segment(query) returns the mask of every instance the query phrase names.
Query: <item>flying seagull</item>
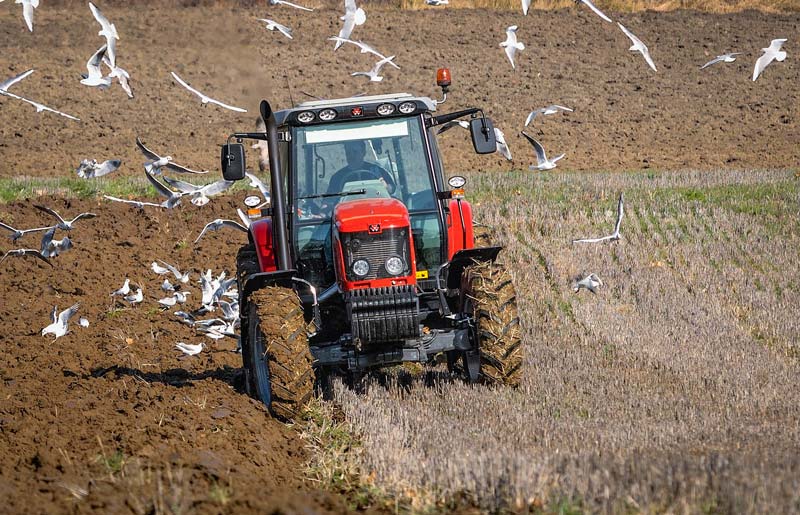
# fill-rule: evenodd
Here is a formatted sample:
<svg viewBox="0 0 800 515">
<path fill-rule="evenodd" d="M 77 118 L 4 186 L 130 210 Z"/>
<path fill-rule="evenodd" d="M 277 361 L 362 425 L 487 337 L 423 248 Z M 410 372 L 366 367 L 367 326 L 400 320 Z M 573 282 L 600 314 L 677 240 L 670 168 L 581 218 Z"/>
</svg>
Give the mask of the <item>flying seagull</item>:
<svg viewBox="0 0 800 515">
<path fill-rule="evenodd" d="M 354 45 L 359 48 L 361 53 L 369 53 L 374 55 L 380 59 L 384 59 L 386 56 L 379 52 L 372 46 L 361 41 L 357 41 L 345 38 L 338 36 L 333 36 L 328 38 L 328 40 L 335 41 L 339 44 L 344 43 L 349 43 Z M 388 64 L 396 68 L 396 69 L 400 69 L 400 67 L 392 61 L 390 61 L 386 64 Z"/>
<path fill-rule="evenodd" d="M 250 181 L 249 186 L 257 188 L 261 194 L 264 198 L 264 202 L 267 203 L 271 201 L 271 196 L 269 191 L 264 183 L 256 176 L 247 171 L 245 174 Z"/>
<path fill-rule="evenodd" d="M 469 123 L 465 120 L 452 120 L 441 125 L 436 134 L 441 134 L 447 131 L 456 126 L 460 127 L 466 130 L 469 130 Z"/>
<path fill-rule="evenodd" d="M 728 53 L 716 56 L 715 58 L 709 61 L 700 67 L 701 70 L 706 68 L 717 63 L 722 62 L 730 63 L 736 60 L 736 56 L 741 54 L 741 52 L 734 52 L 732 53 Z"/>
<path fill-rule="evenodd" d="M 311 12 L 315 9 L 309 8 L 292 3 L 285 0 L 269 0 L 269 4 L 274 6 L 277 5 L 284 5 L 305 11 Z"/>
<path fill-rule="evenodd" d="M 187 344 L 183 342 L 177 342 L 175 346 L 181 352 L 188 356 L 193 356 L 198 354 L 205 348 L 205 343 L 201 342 L 200 344 Z"/>
<path fill-rule="evenodd" d="M 584 3 L 586 5 L 596 14 L 604 20 L 608 22 L 612 22 L 612 20 L 599 9 L 589 0 L 576 0 L 576 4 Z"/>
<path fill-rule="evenodd" d="M 532 0 L 521 0 L 522 4 L 523 16 L 527 16 Z"/>
<path fill-rule="evenodd" d="M 129 82 L 130 78 L 130 74 L 125 70 L 117 66 L 111 62 L 107 55 L 103 55 L 102 61 L 111 71 L 107 77 L 110 79 L 117 78 L 118 82 L 129 98 L 135 98 Z"/>
<path fill-rule="evenodd" d="M 86 65 L 88 73 L 80 82 L 83 84 L 88 86 L 99 87 L 103 89 L 110 87 L 112 80 L 108 77 L 104 77 L 100 67 L 102 60 L 108 46 L 103 45 L 88 60 Z"/>
<path fill-rule="evenodd" d="M 238 112 L 242 112 L 243 113 L 248 112 L 244 109 L 228 105 L 209 97 L 204 94 L 193 88 L 179 77 L 175 72 L 171 72 L 172 76 L 178 83 L 201 99 L 201 103 L 204 105 L 209 104 L 207 103 L 215 104 L 223 108 Z"/>
<path fill-rule="evenodd" d="M 197 206 L 202 206 L 206 204 L 210 201 L 210 197 L 222 193 L 233 185 L 235 181 L 220 180 L 206 185 L 200 186 L 165 176 L 162 176 L 165 182 L 176 189 L 183 194 L 191 196 L 191 203 Z"/>
<path fill-rule="evenodd" d="M 107 160 L 102 163 L 98 163 L 95 159 L 91 160 L 85 159 L 81 161 L 81 163 L 76 171 L 79 178 L 90 179 L 104 176 L 117 170 L 121 164 L 121 160 Z"/>
<path fill-rule="evenodd" d="M 512 161 L 512 156 L 510 150 L 507 145 L 503 132 L 498 128 L 494 126 L 494 130 L 496 141 L 496 147 L 497 151 L 501 153 L 508 161 Z"/>
<path fill-rule="evenodd" d="M 30 75 L 36 70 L 31 69 L 4 81 L 0 83 L 0 92 L 5 92 L 8 88 L 17 83 L 21 81 Z"/>
<path fill-rule="evenodd" d="M 345 0 L 345 14 L 339 18 L 344 22 L 338 36 L 340 38 L 345 39 L 349 39 L 355 26 L 364 24 L 366 17 L 365 11 L 361 8 L 356 6 L 355 0 Z M 337 40 L 334 49 L 334 51 L 342 46 L 343 42 Z"/>
<path fill-rule="evenodd" d="M 637 37 L 626 28 L 621 23 L 617 22 L 618 25 L 621 29 L 632 42 L 634 44 L 628 49 L 631 51 L 639 51 L 644 57 L 648 65 L 655 71 L 657 71 L 655 64 L 650 56 L 649 51 L 646 45 Z"/>
<path fill-rule="evenodd" d="M 573 109 L 564 106 L 558 105 L 552 105 L 545 107 L 536 109 L 530 112 L 527 117 L 525 123 L 526 128 L 533 121 L 537 115 L 550 115 L 555 114 L 562 111 L 569 112 L 573 112 Z"/>
<path fill-rule="evenodd" d="M 195 244 L 205 235 L 208 230 L 216 231 L 223 227 L 228 227 L 239 230 L 246 233 L 248 232 L 248 228 L 234 221 L 226 219 L 216 219 L 205 225 L 205 226 L 199 235 L 194 242 Z"/>
<path fill-rule="evenodd" d="M 596 289 L 601 286 L 603 286 L 603 281 L 594 273 L 590 274 L 581 280 L 576 282 L 573 286 L 573 292 L 578 293 L 581 288 L 584 288 L 591 292 L 595 294 L 597 293 Z"/>
<path fill-rule="evenodd" d="M 166 168 L 171 171 L 179 173 L 200 174 L 205 174 L 209 171 L 197 171 L 174 163 L 172 156 L 161 156 L 146 147 L 137 135 L 136 141 L 136 145 L 142 153 L 148 160 L 144 164 L 146 171 L 156 175 L 161 174 L 161 168 Z"/>
<path fill-rule="evenodd" d="M 140 201 L 124 199 L 108 195 L 103 195 L 103 197 L 107 199 L 112 201 L 126 203 L 131 204 L 140 209 L 146 206 L 163 208 L 167 207 L 162 204 Z"/>
<path fill-rule="evenodd" d="M 765 48 L 762 48 L 763 55 L 758 58 L 755 64 L 753 74 L 752 81 L 756 80 L 767 66 L 774 60 L 781 62 L 785 60 L 787 53 L 781 50 L 782 45 L 788 40 L 784 38 L 785 39 L 773 39 L 769 47 Z"/>
<path fill-rule="evenodd" d="M 269 19 L 257 19 L 265 23 L 268 30 L 273 31 L 277 29 L 280 33 L 290 39 L 293 39 L 292 34 L 292 29 L 286 26 Z"/>
<path fill-rule="evenodd" d="M 95 5 L 91 2 L 89 2 L 90 9 L 94 17 L 101 25 L 101 29 L 97 34 L 106 38 L 107 54 L 112 68 L 116 67 L 116 42 L 119 38 L 115 25 L 110 23 L 109 21 Z"/>
<path fill-rule="evenodd" d="M 610 235 L 598 238 L 592 238 L 573 240 L 573 243 L 596 243 L 604 241 L 615 241 L 621 239 L 620 230 L 621 224 L 624 212 L 624 201 L 623 194 L 621 191 L 618 202 L 617 219 L 615 225 L 614 232 Z"/>
<path fill-rule="evenodd" d="M 62 252 L 70 249 L 74 246 L 68 236 L 60 240 L 53 239 L 57 226 L 54 226 L 44 234 L 41 241 L 40 248 L 41 254 L 47 258 L 56 257 Z"/>
<path fill-rule="evenodd" d="M 173 191 L 168 188 L 157 180 L 152 174 L 145 171 L 145 175 L 147 176 L 148 180 L 156 189 L 160 195 L 166 198 L 160 205 L 168 209 L 172 209 L 179 204 L 183 193 Z"/>
<path fill-rule="evenodd" d="M 73 225 L 79 220 L 86 218 L 93 218 L 97 216 L 96 214 L 88 212 L 82 213 L 69 220 L 65 220 L 59 213 L 52 209 L 41 205 L 34 205 L 34 207 L 56 218 L 58 222 L 57 227 L 65 231 L 70 231 L 73 229 Z"/>
<path fill-rule="evenodd" d="M 39 103 L 17 95 L 8 91 L 8 88 L 27 77 L 34 72 L 34 68 L 29 70 L 0 83 L 0 95 L 7 96 L 27 103 L 35 107 L 37 113 L 45 111 L 52 112 L 59 115 L 76 121 L 80 121 L 79 118 L 70 115 L 56 110 Z"/>
<path fill-rule="evenodd" d="M 33 249 L 14 249 L 6 252 L 0 260 L 0 264 L 1 263 L 10 256 L 17 257 L 32 256 L 45 262 L 52 267 L 53 266 L 49 259 L 43 255 L 39 250 Z"/>
<path fill-rule="evenodd" d="M 13 227 L 2 222 L 0 222 L 0 228 L 10 231 L 11 233 L 8 237 L 13 241 L 15 241 L 22 237 L 26 234 L 31 233 L 46 231 L 52 228 L 52 226 L 20 230 Z"/>
<path fill-rule="evenodd" d="M 387 63 L 392 61 L 396 57 L 393 55 L 380 60 L 374 65 L 370 71 L 366 72 L 355 72 L 351 73 L 351 76 L 364 76 L 369 77 L 371 82 L 379 82 L 383 80 L 383 76 L 378 75 L 382 67 Z"/>
<path fill-rule="evenodd" d="M 512 69 L 515 69 L 515 63 L 514 59 L 516 52 L 524 50 L 525 46 L 522 42 L 518 42 L 516 32 L 519 28 L 515 25 L 511 25 L 506 30 L 507 39 L 499 44 L 499 45 L 504 48 L 506 54 L 512 66 Z"/>
<path fill-rule="evenodd" d="M 426 0 L 426 4 L 432 6 L 438 6 L 447 5 L 449 4 L 449 0 Z"/>
<path fill-rule="evenodd" d="M 535 170 L 549 170 L 557 167 L 556 162 L 566 156 L 562 152 L 562 154 L 552 159 L 548 159 L 544 149 L 540 143 L 523 131 L 521 133 L 530 143 L 534 148 L 537 158 L 537 165 L 530 165 L 528 169 Z"/>
<path fill-rule="evenodd" d="M 16 0 L 15 4 L 22 4 L 23 12 L 23 17 L 28 28 L 30 32 L 33 32 L 33 19 L 34 9 L 39 6 L 39 0 Z"/>
<path fill-rule="evenodd" d="M 190 279 L 190 272 L 182 273 L 174 266 L 167 263 L 161 260 L 157 260 L 163 264 L 167 271 L 171 272 L 175 277 L 179 281 L 184 284 L 188 283 Z M 154 261 L 153 265 L 157 264 Z M 155 267 L 152 267 L 155 272 Z M 163 268 L 160 269 L 163 270 Z"/>
<path fill-rule="evenodd" d="M 53 334 L 56 339 L 65 335 L 68 331 L 68 321 L 77 311 L 80 305 L 78 302 L 69 308 L 57 314 L 57 307 L 55 307 L 51 313 L 51 323 L 40 331 L 43 337 L 48 334 Z"/>
</svg>

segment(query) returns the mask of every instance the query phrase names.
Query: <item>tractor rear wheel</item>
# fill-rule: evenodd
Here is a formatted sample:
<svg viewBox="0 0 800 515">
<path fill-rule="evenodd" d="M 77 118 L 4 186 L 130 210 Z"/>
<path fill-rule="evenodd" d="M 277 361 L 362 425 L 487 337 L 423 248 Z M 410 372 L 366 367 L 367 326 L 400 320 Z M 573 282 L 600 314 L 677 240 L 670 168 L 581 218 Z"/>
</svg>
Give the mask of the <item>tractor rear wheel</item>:
<svg viewBox="0 0 800 515">
<path fill-rule="evenodd" d="M 470 338 L 478 349 L 462 353 L 463 364 L 469 376 L 474 376 L 476 372 L 484 383 L 516 387 L 520 383 L 523 355 L 521 329 L 516 300 L 516 293 L 511 276 L 505 267 L 496 263 L 479 263 L 465 268 L 462 278 L 463 297 L 462 312 L 473 319 L 473 324 L 470 330 Z"/>
<path fill-rule="evenodd" d="M 248 391 L 252 396 L 262 401 L 276 418 L 289 422 L 298 417 L 313 394 L 315 380 L 303 309 L 295 291 L 289 288 L 270 286 L 253 292 L 248 299 L 248 327 L 246 340 L 243 344 L 243 355 Z"/>
</svg>

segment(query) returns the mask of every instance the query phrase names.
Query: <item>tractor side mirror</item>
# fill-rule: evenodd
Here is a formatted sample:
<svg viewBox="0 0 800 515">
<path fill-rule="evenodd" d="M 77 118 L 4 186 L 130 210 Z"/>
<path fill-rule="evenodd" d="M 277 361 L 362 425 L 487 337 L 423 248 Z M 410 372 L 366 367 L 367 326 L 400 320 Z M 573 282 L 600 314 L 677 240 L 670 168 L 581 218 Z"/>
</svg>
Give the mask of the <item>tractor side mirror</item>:
<svg viewBox="0 0 800 515">
<path fill-rule="evenodd" d="M 245 178 L 245 156 L 244 145 L 240 143 L 230 143 L 222 145 L 221 156 L 221 166 L 223 178 L 228 181 L 236 181 Z"/>
<path fill-rule="evenodd" d="M 496 152 L 496 141 L 493 124 L 489 118 L 482 117 L 470 119 L 470 129 L 472 142 L 476 153 L 481 154 L 488 154 Z"/>
</svg>

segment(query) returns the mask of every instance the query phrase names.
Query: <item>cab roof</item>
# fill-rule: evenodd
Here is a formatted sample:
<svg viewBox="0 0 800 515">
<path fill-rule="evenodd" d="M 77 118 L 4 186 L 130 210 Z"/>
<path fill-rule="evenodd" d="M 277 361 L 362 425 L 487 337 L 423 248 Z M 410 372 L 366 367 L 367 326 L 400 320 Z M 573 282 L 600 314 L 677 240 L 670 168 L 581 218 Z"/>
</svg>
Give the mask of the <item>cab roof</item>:
<svg viewBox="0 0 800 515">
<path fill-rule="evenodd" d="M 291 108 L 275 112 L 276 122 L 279 126 L 291 122 L 294 126 L 295 114 L 304 111 L 318 111 L 324 109 L 331 108 L 340 112 L 350 107 L 362 107 L 366 112 L 373 111 L 379 104 L 390 103 L 397 105 L 404 102 L 414 102 L 418 107 L 414 114 L 418 114 L 422 112 L 431 112 L 436 110 L 436 102 L 428 97 L 414 96 L 408 93 L 394 93 L 381 95 L 359 96 L 335 99 L 325 99 L 302 102 Z M 351 117 L 337 117 L 336 121 L 343 121 Z M 366 115 L 363 119 L 372 119 L 378 116 Z M 370 105 L 374 109 L 369 109 Z"/>
</svg>

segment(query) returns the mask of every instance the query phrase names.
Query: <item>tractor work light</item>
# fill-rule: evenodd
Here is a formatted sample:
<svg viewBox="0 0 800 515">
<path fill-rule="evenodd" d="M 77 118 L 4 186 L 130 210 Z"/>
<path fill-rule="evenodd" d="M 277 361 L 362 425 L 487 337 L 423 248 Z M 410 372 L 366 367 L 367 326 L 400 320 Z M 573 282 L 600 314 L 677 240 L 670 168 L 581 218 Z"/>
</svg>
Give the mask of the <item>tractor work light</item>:
<svg viewBox="0 0 800 515">
<path fill-rule="evenodd" d="M 355 261 L 352 265 L 352 270 L 355 275 L 359 277 L 364 277 L 368 274 L 370 269 L 369 264 L 365 259 L 360 259 Z"/>
<path fill-rule="evenodd" d="M 439 87 L 446 88 L 451 85 L 451 77 L 450 72 L 448 68 L 439 68 L 437 71 L 437 84 Z"/>
<path fill-rule="evenodd" d="M 336 118 L 337 114 L 336 110 L 328 108 L 329 109 L 323 109 L 323 110 L 319 112 L 318 116 L 321 121 L 330 121 Z"/>
<path fill-rule="evenodd" d="M 409 114 L 413 113 L 416 109 L 416 104 L 413 102 L 408 101 L 400 104 L 398 107 L 399 112 L 403 114 Z"/>
<path fill-rule="evenodd" d="M 402 258 L 394 256 L 387 259 L 385 263 L 386 270 L 390 274 L 395 276 L 399 275 L 403 272 L 405 268 L 405 264 Z"/>
<path fill-rule="evenodd" d="M 297 120 L 302 123 L 308 123 L 312 122 L 315 118 L 315 116 L 314 112 L 310 111 L 302 111 L 304 112 L 300 112 L 297 116 Z"/>
<path fill-rule="evenodd" d="M 376 110 L 378 114 L 382 116 L 386 116 L 390 115 L 394 113 L 396 109 L 394 105 L 389 103 L 385 103 L 378 106 Z"/>
</svg>

